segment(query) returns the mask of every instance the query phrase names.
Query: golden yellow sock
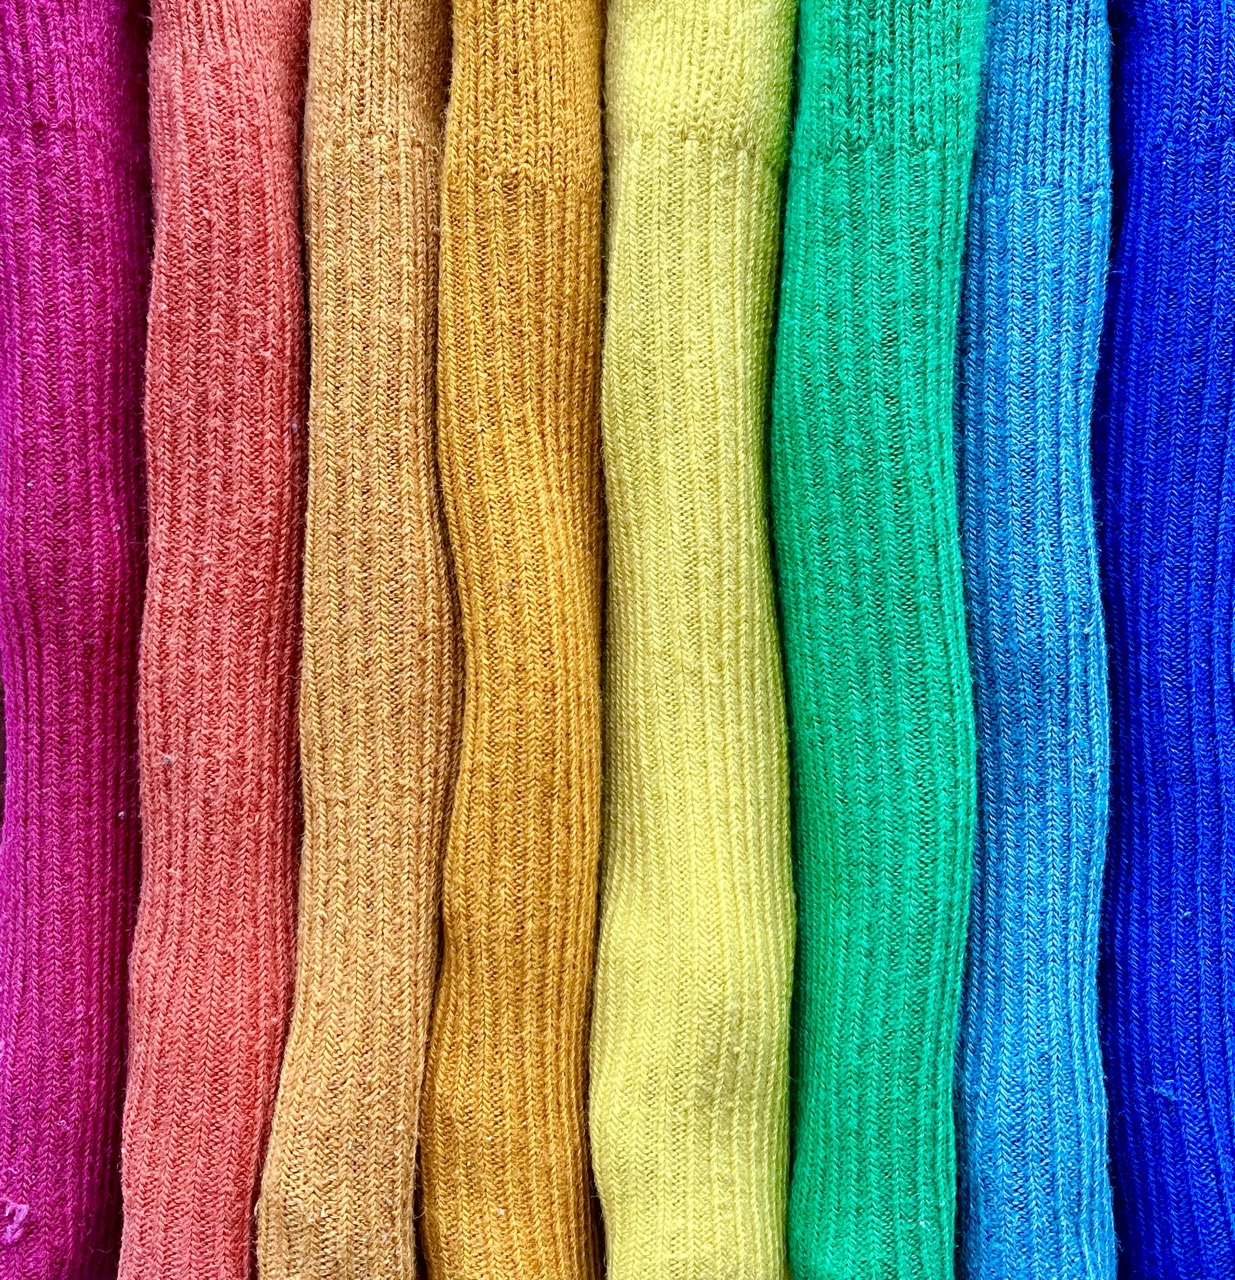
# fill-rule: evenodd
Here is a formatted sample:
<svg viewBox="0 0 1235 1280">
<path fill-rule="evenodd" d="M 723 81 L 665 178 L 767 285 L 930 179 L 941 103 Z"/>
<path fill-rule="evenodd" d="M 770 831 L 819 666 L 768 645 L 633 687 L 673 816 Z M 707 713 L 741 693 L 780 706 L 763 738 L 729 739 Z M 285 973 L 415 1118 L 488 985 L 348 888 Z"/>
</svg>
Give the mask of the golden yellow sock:
<svg viewBox="0 0 1235 1280">
<path fill-rule="evenodd" d="M 457 0 L 444 174 L 440 286 L 439 459 L 463 623 L 466 689 L 460 765 L 443 882 L 443 957 L 426 1080 L 422 1137 L 425 1248 L 430 1276 L 444 1280 L 571 1280 L 595 1275 L 597 1257 L 590 1201 L 584 1098 L 599 842 L 600 746 L 599 632 L 602 537 L 598 408 L 601 184 L 599 8 L 595 0 Z"/>
<path fill-rule="evenodd" d="M 435 456 L 435 340 L 441 120 L 448 58 L 448 13 L 440 0 L 315 0 L 311 24 L 305 172 L 311 333 L 310 464 L 304 597 L 304 650 L 300 714 L 306 825 L 301 872 L 295 1005 L 259 1206 L 259 1270 L 262 1280 L 413 1280 L 416 1274 L 413 1201 L 419 1104 L 437 958 L 440 871 L 455 763 L 461 668 Z"/>
</svg>

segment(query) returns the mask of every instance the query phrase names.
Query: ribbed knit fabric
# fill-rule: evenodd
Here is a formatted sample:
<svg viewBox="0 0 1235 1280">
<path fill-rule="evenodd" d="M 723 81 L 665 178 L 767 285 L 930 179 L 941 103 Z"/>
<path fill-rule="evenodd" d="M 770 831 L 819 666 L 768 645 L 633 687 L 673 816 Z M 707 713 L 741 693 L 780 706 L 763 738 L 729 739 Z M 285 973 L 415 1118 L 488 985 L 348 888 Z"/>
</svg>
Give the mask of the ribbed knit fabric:
<svg viewBox="0 0 1235 1280">
<path fill-rule="evenodd" d="M 798 922 L 793 1028 L 793 1156 L 788 1217 L 789 1255 L 796 1280 L 853 1280 L 951 1276 L 955 1187 L 952 1080 L 974 824 L 974 742 L 953 467 L 953 368 L 961 253 L 984 25 L 982 0 L 887 5 L 880 0 L 803 0 L 799 18 L 797 109 L 790 157 L 771 439 L 772 516 L 788 690 Z"/>
<path fill-rule="evenodd" d="M 150 515 L 148 595 L 142 629 L 140 715 L 144 858 L 141 902 L 133 955 L 129 1086 L 125 1110 L 123 1280 L 238 1280 L 251 1274 L 253 1209 L 290 1003 L 297 817 L 295 709 L 304 422 L 304 321 L 298 211 L 298 142 L 306 15 L 298 0 L 156 0 L 150 76 L 156 235 L 146 376 L 146 438 Z"/>
<path fill-rule="evenodd" d="M 1105 0 L 991 0 L 970 214 L 960 333 L 958 455 L 971 659 L 977 702 L 979 820 L 957 1084 L 961 1209 L 960 1274 L 973 1280 L 1100 1280 L 1115 1275 L 1114 1237 L 1106 1159 L 1105 1103 L 1097 1021 L 1098 924 L 1106 830 L 1109 747 L 1103 635 L 1089 469 L 1090 421 L 1100 334 L 1109 225 L 1109 44 Z"/>
<path fill-rule="evenodd" d="M 386 3 L 318 0 L 311 16 L 306 124 L 306 204 L 312 341 L 301 730 L 306 825 L 301 868 L 296 998 L 259 1209 L 259 1271 L 268 1280 L 415 1280 L 413 1197 L 420 1096 L 437 964 L 440 868 L 453 778 L 461 674 L 437 473 L 434 399 L 440 142 L 448 52 L 448 10 L 437 0 Z"/>
<path fill-rule="evenodd" d="M 103 1280 L 115 1274 L 120 1222 L 119 1151 L 128 952 L 138 881 L 136 686 L 142 572 L 140 395 L 149 250 L 149 191 L 145 115 L 145 48 L 138 8 L 124 0 L 4 0 L 0 5 L 0 649 L 9 755 L 0 861 L 0 1276 L 5 1280 Z"/>
<path fill-rule="evenodd" d="M 1129 1280 L 1208 1280 L 1235 1275 L 1235 723 L 1231 660 L 1235 545 L 1235 8 L 1227 0 L 1120 0 L 1111 7 L 1114 42 L 1114 248 L 1095 424 L 1095 460 L 1112 693 L 1112 802 L 1101 965 L 1103 1036 L 1111 1110 L 1111 1152 L 1121 1276 Z"/>
<path fill-rule="evenodd" d="M 784 1237 L 788 1147 L 788 1032 L 793 923 L 783 689 L 772 592 L 764 468 L 766 412 L 781 173 L 786 152 L 793 10 L 782 1 L 676 0 L 667 6 L 618 0 L 608 10 L 606 122 L 609 159 L 607 286 L 602 409 L 609 524 L 606 647 L 606 777 L 600 935 L 592 1048 L 591 1134 L 611 1280 L 779 1279 L 787 1274 Z"/>
<path fill-rule="evenodd" d="M 439 464 L 462 619 L 465 668 L 461 755 L 444 865 L 442 958 L 423 1103 L 422 1142 L 424 1241 L 430 1276 L 454 1280 L 591 1277 L 596 1263 L 585 1132 L 584 1096 L 599 846 L 600 752 L 599 646 L 601 521 L 598 412 L 601 182 L 599 10 L 594 0 L 457 0 L 453 9 L 453 61 L 443 177 L 439 319 Z"/>
</svg>

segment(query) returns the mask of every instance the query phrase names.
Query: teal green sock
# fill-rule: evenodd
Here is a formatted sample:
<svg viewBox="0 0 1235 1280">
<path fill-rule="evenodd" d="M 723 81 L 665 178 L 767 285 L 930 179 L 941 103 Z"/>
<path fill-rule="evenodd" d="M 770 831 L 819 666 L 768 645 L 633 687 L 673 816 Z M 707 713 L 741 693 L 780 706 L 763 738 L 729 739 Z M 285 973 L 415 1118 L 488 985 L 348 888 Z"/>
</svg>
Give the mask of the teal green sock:
<svg viewBox="0 0 1235 1280">
<path fill-rule="evenodd" d="M 799 938 L 793 1019 L 793 1150 L 789 1210 L 789 1255 L 796 1280 L 951 1277 L 956 1203 L 952 1076 L 974 827 L 974 741 L 953 466 L 953 372 L 960 263 L 984 24 L 983 0 L 877 3 L 873 0 L 804 0 L 800 11 L 797 104 L 789 173 L 771 447 L 772 512 L 788 686 Z"/>
</svg>

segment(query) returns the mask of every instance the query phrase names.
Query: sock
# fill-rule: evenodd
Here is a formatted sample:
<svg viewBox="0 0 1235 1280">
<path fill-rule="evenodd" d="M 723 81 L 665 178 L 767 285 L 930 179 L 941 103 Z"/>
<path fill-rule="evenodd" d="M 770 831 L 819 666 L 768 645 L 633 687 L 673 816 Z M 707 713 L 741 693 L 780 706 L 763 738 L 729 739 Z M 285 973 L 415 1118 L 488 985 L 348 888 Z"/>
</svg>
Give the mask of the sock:
<svg viewBox="0 0 1235 1280">
<path fill-rule="evenodd" d="M 1090 419 L 1100 333 L 1109 223 L 1109 41 L 1104 0 L 1045 0 L 1029 9 L 1014 0 L 992 0 L 970 212 L 960 335 L 958 453 L 971 656 L 977 704 L 979 821 L 957 1080 L 962 1275 L 977 1280 L 1098 1280 L 1115 1275 L 1114 1237 L 1106 1159 L 1106 1117 L 1097 1021 L 1097 936 L 1106 827 L 1109 748 L 1103 636 L 1089 468 Z"/>
<path fill-rule="evenodd" d="M 787 145 L 793 9 L 777 0 L 747 6 L 737 21 L 721 5 L 682 0 L 662 10 L 620 0 L 610 8 L 606 62 L 609 159 L 607 291 L 602 405 L 609 530 L 606 644 L 606 792 L 600 933 L 592 1046 L 591 1133 L 611 1280 L 663 1278 L 779 1280 L 787 1275 L 784 1237 L 788 1147 L 788 1029 L 794 922 L 783 691 L 772 589 L 764 471 L 765 421 L 781 174 Z"/>
<path fill-rule="evenodd" d="M 312 346 L 301 729 L 306 824 L 301 866 L 296 996 L 259 1208 L 259 1271 L 267 1280 L 416 1280 L 413 1209 L 419 1104 L 437 961 L 440 867 L 453 777 L 461 674 L 436 464 L 434 407 L 440 134 L 448 50 L 448 11 L 435 0 L 389 6 L 322 0 L 312 10 L 306 116 L 306 202 Z"/>
<path fill-rule="evenodd" d="M 295 709 L 304 416 L 304 336 L 298 212 L 298 142 L 305 15 L 297 0 L 251 7 L 220 0 L 208 6 L 161 0 L 154 7 L 150 78 L 156 238 L 147 357 L 145 422 L 150 514 L 149 573 L 141 642 L 140 718 L 144 864 L 132 969 L 130 1076 L 124 1122 L 122 1280 L 244 1280 L 251 1272 L 253 1208 L 290 1002 L 297 820 Z"/>
<path fill-rule="evenodd" d="M 1114 42 L 1114 245 L 1095 424 L 1095 467 L 1112 693 L 1112 795 L 1100 981 L 1104 1050 L 1111 1107 L 1111 1164 L 1123 1280 L 1206 1280 L 1235 1275 L 1235 864 L 1235 696 L 1231 676 L 1235 529 L 1235 9 L 1220 0 L 1120 2 L 1111 7 Z"/>
<path fill-rule="evenodd" d="M 140 393 L 149 245 L 144 39 L 138 9 L 124 0 L 34 5 L 2 0 L 0 14 L 0 645 L 9 754 L 0 871 L 0 1276 L 5 1280 L 104 1280 L 115 1273 L 120 1221 L 118 1164 L 124 1053 L 127 962 L 139 869 L 136 686 L 142 571 Z"/>
<path fill-rule="evenodd" d="M 598 402 L 600 281 L 600 12 L 591 0 L 458 0 L 453 11 L 453 61 L 443 177 L 439 319 L 439 464 L 461 614 L 465 665 L 461 755 L 443 871 L 443 951 L 422 1106 L 423 1236 L 430 1276 L 444 1280 L 591 1277 L 597 1273 L 585 1130 L 584 1095 L 599 845 L 600 753 L 599 654 L 602 525 Z"/>
<path fill-rule="evenodd" d="M 804 0 L 800 13 L 796 113 L 789 168 L 771 439 L 771 508 L 787 678 L 798 922 L 791 1069 L 793 1158 L 787 1211 L 790 1260 L 796 1280 L 853 1280 L 951 1276 L 956 1199 L 951 1085 L 973 837 L 974 744 L 952 456 L 953 369 L 959 272 L 983 31 L 983 0 L 946 0 L 915 6 L 841 0 Z"/>
</svg>

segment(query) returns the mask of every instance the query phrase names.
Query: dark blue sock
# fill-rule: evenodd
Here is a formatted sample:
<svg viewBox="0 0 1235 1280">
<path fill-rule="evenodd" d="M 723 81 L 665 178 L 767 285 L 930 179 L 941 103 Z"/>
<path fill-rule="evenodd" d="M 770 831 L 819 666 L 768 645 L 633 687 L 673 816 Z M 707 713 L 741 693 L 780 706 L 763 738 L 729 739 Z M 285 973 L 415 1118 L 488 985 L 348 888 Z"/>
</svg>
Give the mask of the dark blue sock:
<svg viewBox="0 0 1235 1280">
<path fill-rule="evenodd" d="M 1116 1218 L 1122 1280 L 1231 1280 L 1235 1275 L 1235 697 L 1232 644 L 1235 609 L 1235 121 L 1235 5 L 1229 0 L 1113 0 L 1114 249 L 1095 423 L 1095 461 L 1112 692 L 1112 801 L 1100 977 Z"/>
</svg>

